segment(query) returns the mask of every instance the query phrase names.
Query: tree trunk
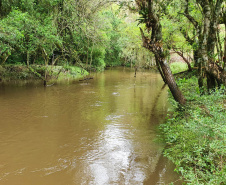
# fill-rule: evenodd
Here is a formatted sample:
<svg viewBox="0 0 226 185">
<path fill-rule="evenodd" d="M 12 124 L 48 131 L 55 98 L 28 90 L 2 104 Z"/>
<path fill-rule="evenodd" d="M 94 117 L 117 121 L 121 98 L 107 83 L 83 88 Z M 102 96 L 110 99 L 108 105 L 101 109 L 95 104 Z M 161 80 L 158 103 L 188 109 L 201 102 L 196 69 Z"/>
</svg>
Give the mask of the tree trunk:
<svg viewBox="0 0 226 185">
<path fill-rule="evenodd" d="M 2 63 L 0 65 L 4 65 L 4 64 L 10 55 L 8 54 L 3 54 L 2 59 Z"/>
<path fill-rule="evenodd" d="M 138 67 L 136 65 L 135 68 L 135 72 L 134 76 L 136 79 L 136 75 Z"/>
<path fill-rule="evenodd" d="M 160 65 L 159 62 L 156 61 L 156 63 L 158 70 L 159 71 L 162 78 L 165 83 L 167 84 L 167 82 L 163 73 Z"/>
<path fill-rule="evenodd" d="M 170 68 L 165 58 L 165 56 L 163 52 L 163 49 L 159 43 L 159 41 L 155 42 L 151 42 L 148 38 L 144 36 L 143 30 L 140 28 L 141 33 L 143 42 L 143 46 L 148 49 L 152 52 L 154 53 L 156 62 L 160 73 L 162 77 L 164 82 L 168 85 L 171 92 L 175 100 L 181 104 L 182 105 L 184 105 L 186 103 L 186 99 L 184 97 L 182 93 L 178 87 L 175 80 Z M 161 32 L 161 27 L 160 30 Z"/>
<path fill-rule="evenodd" d="M 45 66 L 44 77 L 44 81 L 43 85 L 46 86 L 47 86 L 47 66 L 48 68 L 49 59 L 48 55 L 45 50 L 46 49 L 42 48 L 42 52 L 43 58 L 45 62 Z"/>
<path fill-rule="evenodd" d="M 200 50 L 197 51 L 198 55 L 198 80 L 199 90 L 202 95 L 204 92 L 204 84 L 203 79 L 204 77 L 203 68 L 204 64 L 203 66 L 204 63 L 202 59 L 202 52 L 200 52 Z"/>
<path fill-rule="evenodd" d="M 183 105 L 184 104 L 186 103 L 186 99 L 184 97 L 182 93 L 178 87 L 175 80 L 170 68 L 166 60 L 160 60 L 159 63 L 161 67 L 162 71 L 164 75 L 164 78 L 173 96 L 176 101 Z M 160 59 L 155 59 L 158 60 Z"/>
<path fill-rule="evenodd" d="M 206 71 L 211 67 L 211 63 L 213 63 L 214 66 L 215 59 L 214 57 L 215 47 L 217 43 L 217 34 L 218 30 L 219 16 L 221 9 L 221 5 L 223 1 L 224 0 L 218 0 L 216 3 L 214 10 L 214 12 L 211 12 L 211 8 L 210 4 L 209 7 L 207 11 L 205 12 L 204 10 L 205 15 L 208 20 L 206 26 L 210 27 L 208 29 L 209 31 L 207 35 L 208 39 L 207 40 L 207 47 L 208 58 L 208 62 L 206 66 Z M 216 87 L 216 81 L 214 77 L 214 76 L 209 73 L 207 73 L 207 84 L 208 90 L 213 89 Z"/>
<path fill-rule="evenodd" d="M 223 64 L 223 71 L 225 69 L 226 61 L 226 21 L 225 24 L 225 36 L 224 47 L 224 51 Z"/>
<path fill-rule="evenodd" d="M 2 9 L 2 0 L 0 0 L 0 19 L 3 14 L 4 12 Z"/>
<path fill-rule="evenodd" d="M 193 51 L 194 63 L 194 67 L 198 67 L 198 60 L 199 56 L 198 58 L 198 53 L 197 49 L 194 49 Z"/>
<path fill-rule="evenodd" d="M 219 48 L 218 51 L 219 49 L 218 54 L 219 58 L 219 62 L 222 62 L 223 56 L 224 55 L 221 42 L 220 39 L 220 30 L 218 27 L 217 32 L 217 48 Z M 224 64 L 222 63 L 221 63 L 222 65 Z"/>
<path fill-rule="evenodd" d="M 223 70 L 223 68 L 216 64 L 212 62 L 206 70 L 206 73 L 213 78 L 218 82 L 226 86 L 226 71 Z"/>
<path fill-rule="evenodd" d="M 213 75 L 209 73 L 205 74 L 207 75 L 207 84 L 208 92 L 209 92 L 214 89 L 215 89 L 216 85 L 216 81 Z"/>
<path fill-rule="evenodd" d="M 147 20 L 145 20 L 146 28 L 149 34 L 151 30 L 151 38 L 145 36 L 142 29 L 140 27 L 141 37 L 142 35 L 143 46 L 153 53 L 154 53 L 157 65 L 159 62 L 159 70 L 161 74 L 161 70 L 163 79 L 167 83 L 172 94 L 175 100 L 181 104 L 182 105 L 186 103 L 186 101 L 183 95 L 177 86 L 176 82 L 172 74 L 169 66 L 166 61 L 166 55 L 164 51 L 162 40 L 162 27 L 160 21 L 160 16 L 155 5 L 156 5 L 154 1 L 147 0 L 143 1 L 136 0 L 136 2 L 140 10 L 144 10 L 144 11 L 148 10 L 147 16 Z"/>
<path fill-rule="evenodd" d="M 30 61 L 29 63 L 30 55 L 28 51 L 27 52 L 27 65 L 29 68 L 29 65 Z"/>
<path fill-rule="evenodd" d="M 210 45 L 209 47 L 207 46 L 208 42 L 209 31 L 211 22 L 210 20 L 211 18 L 211 9 L 209 4 L 205 4 L 206 5 L 203 5 L 204 23 L 203 30 L 202 34 L 199 35 L 199 50 L 198 48 L 199 55 L 198 55 L 200 60 L 199 61 L 198 69 L 199 75 L 198 79 L 199 87 L 201 94 L 202 94 L 204 90 L 203 83 L 203 75 L 204 77 L 203 67 L 207 66 L 208 64 L 209 59 L 208 52 L 207 48 L 210 48 Z"/>
<path fill-rule="evenodd" d="M 89 44 L 90 42 L 88 37 L 87 51 L 86 62 L 86 68 L 85 66 L 86 70 L 88 68 L 89 54 Z"/>
</svg>

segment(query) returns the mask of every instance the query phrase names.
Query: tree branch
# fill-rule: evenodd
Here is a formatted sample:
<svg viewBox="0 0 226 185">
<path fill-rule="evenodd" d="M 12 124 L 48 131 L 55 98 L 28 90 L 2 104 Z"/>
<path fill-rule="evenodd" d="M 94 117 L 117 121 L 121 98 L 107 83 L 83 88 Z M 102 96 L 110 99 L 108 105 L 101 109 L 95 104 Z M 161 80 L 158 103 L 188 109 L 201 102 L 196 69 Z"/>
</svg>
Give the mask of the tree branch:
<svg viewBox="0 0 226 185">
<path fill-rule="evenodd" d="M 185 12 L 182 14 L 186 17 L 187 17 L 188 20 L 193 24 L 195 28 L 198 28 L 199 26 L 198 22 L 193 18 L 195 17 L 193 17 L 189 14 L 188 7 L 188 1 L 190 0 L 185 0 Z"/>
<path fill-rule="evenodd" d="M 194 37 L 193 39 L 191 38 L 190 37 L 186 32 L 184 29 L 180 28 L 180 31 L 183 35 L 187 42 L 191 45 L 194 43 Z"/>
</svg>

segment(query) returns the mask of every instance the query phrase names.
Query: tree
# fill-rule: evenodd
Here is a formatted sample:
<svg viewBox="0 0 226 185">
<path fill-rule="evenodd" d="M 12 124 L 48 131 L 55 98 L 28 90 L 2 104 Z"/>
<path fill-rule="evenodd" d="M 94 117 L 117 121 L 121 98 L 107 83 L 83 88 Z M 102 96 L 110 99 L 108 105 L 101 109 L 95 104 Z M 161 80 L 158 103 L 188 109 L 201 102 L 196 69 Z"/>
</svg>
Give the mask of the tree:
<svg viewBox="0 0 226 185">
<path fill-rule="evenodd" d="M 175 100 L 181 104 L 185 104 L 187 102 L 186 101 L 183 95 L 179 89 L 176 83 L 168 64 L 166 60 L 167 53 L 169 53 L 168 49 L 163 46 L 162 36 L 162 32 L 161 17 L 159 12 L 161 12 L 161 8 L 158 3 L 152 0 L 136 0 L 137 6 L 138 4 L 139 14 L 141 15 L 140 22 L 145 24 L 147 30 L 149 35 L 147 36 L 146 37 L 142 29 L 140 28 L 141 33 L 143 42 L 143 46 L 149 50 L 154 53 L 156 62 L 157 65 L 160 73 L 165 83 L 167 83 L 172 94 Z"/>
<path fill-rule="evenodd" d="M 216 68 L 214 64 L 215 60 L 215 49 L 217 41 L 217 33 L 220 16 L 222 9 L 221 9 L 223 2 L 223 0 L 185 0 L 185 9 L 183 14 L 184 14 L 187 18 L 193 25 L 196 30 L 196 33 L 198 41 L 198 48 L 197 50 L 198 54 L 199 82 L 199 86 L 202 91 L 203 87 L 203 78 L 206 73 L 207 79 L 207 83 L 208 89 L 213 89 L 216 85 L 215 81 L 216 79 L 221 82 L 221 83 L 225 81 L 225 79 L 217 78 L 213 71 L 214 71 L 214 67 L 219 72 L 217 73 L 221 73 L 223 72 L 220 68 Z M 190 14 L 189 10 L 191 6 L 195 6 L 200 10 L 202 17 L 201 21 L 198 20 Z"/>
</svg>

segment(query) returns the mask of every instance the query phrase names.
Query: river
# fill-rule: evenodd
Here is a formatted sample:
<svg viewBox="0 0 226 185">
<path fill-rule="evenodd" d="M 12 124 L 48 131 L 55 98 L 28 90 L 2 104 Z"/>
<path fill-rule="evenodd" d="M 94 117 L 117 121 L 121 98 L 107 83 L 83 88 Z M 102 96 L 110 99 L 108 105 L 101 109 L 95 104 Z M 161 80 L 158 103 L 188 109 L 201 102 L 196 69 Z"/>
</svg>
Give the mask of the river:
<svg viewBox="0 0 226 185">
<path fill-rule="evenodd" d="M 87 81 L 79 81 L 59 83 L 45 88 L 40 84 L 27 84 L 21 85 L 12 83 L 5 85 L 0 85 L 0 185 L 114 185 L 138 185 L 143 184 L 152 185 L 167 184 L 179 180 L 178 175 L 173 171 L 174 167 L 167 159 L 162 156 L 163 144 L 156 140 L 158 133 L 157 128 L 159 124 L 163 122 L 168 110 L 167 97 L 167 89 L 162 89 L 163 83 L 159 74 L 148 71 L 138 72 L 135 79 L 133 70 L 122 68 L 118 68 L 100 73 L 94 74 L 94 79 Z"/>
</svg>

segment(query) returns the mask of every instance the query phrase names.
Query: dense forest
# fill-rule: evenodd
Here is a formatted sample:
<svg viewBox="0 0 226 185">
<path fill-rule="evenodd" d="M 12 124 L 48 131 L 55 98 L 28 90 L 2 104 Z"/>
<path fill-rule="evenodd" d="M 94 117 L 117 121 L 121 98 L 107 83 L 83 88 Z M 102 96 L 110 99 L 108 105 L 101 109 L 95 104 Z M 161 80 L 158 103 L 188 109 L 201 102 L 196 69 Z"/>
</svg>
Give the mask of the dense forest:
<svg viewBox="0 0 226 185">
<path fill-rule="evenodd" d="M 8 64 L 22 64 L 30 66 L 35 64 L 45 66 L 49 65 L 56 66 L 77 66 L 88 70 L 92 68 L 96 70 L 103 70 L 106 66 L 129 65 L 127 66 L 135 65 L 136 61 L 144 61 L 142 66 L 149 66 L 151 61 L 150 53 L 143 48 L 141 43 L 139 30 L 135 21 L 138 16 L 126 9 L 119 3 L 112 3 L 108 1 L 75 1 L 61 0 L 39 1 L 16 1 L 1 1 L 0 8 L 0 17 L 1 21 L 0 34 L 0 47 L 1 65 Z"/>
<path fill-rule="evenodd" d="M 56 76 L 67 71 L 86 74 L 84 71 L 103 70 L 107 67 L 118 66 L 134 67 L 135 71 L 139 68 L 149 68 L 153 66 L 158 70 L 163 80 L 168 86 L 176 105 L 179 109 L 162 129 L 166 133 L 166 142 L 170 145 L 165 153 L 176 165 L 179 172 L 190 182 L 194 184 L 200 183 L 219 184 L 224 184 L 226 171 L 225 162 L 226 158 L 225 139 L 225 115 L 226 56 L 226 0 L 139 0 L 121 0 L 117 1 L 105 0 L 1 0 L 0 5 L 0 79 L 7 75 L 6 69 L 18 71 L 14 66 L 22 66 L 43 80 L 45 86 L 49 77 L 55 72 Z M 173 66 L 178 67 L 182 64 L 186 64 L 186 76 L 179 76 L 175 81 L 175 76 L 172 72 L 172 59 L 176 54 L 179 58 Z M 73 71 L 76 66 L 82 71 Z M 194 129 L 200 132 L 193 133 Z"/>
</svg>

